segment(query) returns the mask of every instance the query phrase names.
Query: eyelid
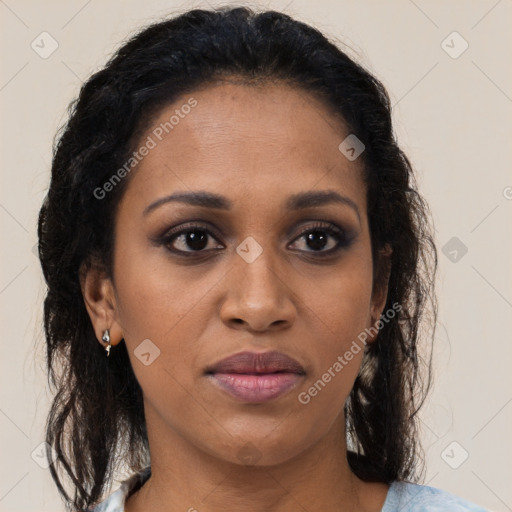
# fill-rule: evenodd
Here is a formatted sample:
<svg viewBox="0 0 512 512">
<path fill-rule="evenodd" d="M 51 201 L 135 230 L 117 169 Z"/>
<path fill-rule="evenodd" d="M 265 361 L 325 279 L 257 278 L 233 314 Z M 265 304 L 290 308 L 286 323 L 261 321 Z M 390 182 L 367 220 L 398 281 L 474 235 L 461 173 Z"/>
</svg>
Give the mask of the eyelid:
<svg viewBox="0 0 512 512">
<path fill-rule="evenodd" d="M 207 221 L 192 219 L 167 229 L 156 239 L 168 238 L 168 237 L 186 230 L 196 228 L 204 229 L 206 231 L 210 231 L 217 237 L 226 237 L 223 232 Z M 311 219 L 300 223 L 303 225 L 309 222 L 315 223 L 311 226 L 305 226 L 301 227 L 295 236 L 292 241 L 309 231 L 315 229 L 331 229 L 342 234 L 349 235 L 352 230 L 347 228 L 343 228 L 337 225 L 334 221 L 315 219 Z M 296 227 L 287 231 L 286 236 L 291 237 L 296 230 Z"/>
<path fill-rule="evenodd" d="M 296 250 L 296 252 L 321 256 L 325 256 L 332 255 L 349 246 L 354 236 L 351 229 L 345 229 L 339 226 L 335 222 L 331 221 L 316 219 L 302 222 L 302 226 L 287 246 L 294 243 L 307 234 L 316 230 L 323 230 L 329 233 L 329 236 L 337 238 L 336 247 L 325 251 L 308 251 Z M 208 222 L 203 220 L 190 220 L 169 228 L 160 236 L 155 239 L 155 244 L 160 245 L 169 246 L 175 237 L 193 230 L 203 230 L 225 248 L 225 244 L 221 240 L 225 237 L 220 231 Z M 180 255 L 196 255 L 207 254 L 219 250 L 219 249 L 195 251 L 184 251 L 177 249 L 169 249 L 172 253 Z M 311 221 L 314 225 L 304 225 Z"/>
<path fill-rule="evenodd" d="M 213 235 L 217 238 L 221 238 L 225 236 L 224 235 L 221 230 L 220 230 L 208 222 L 203 220 L 195 220 L 193 219 L 179 224 L 167 229 L 161 235 L 157 237 L 157 240 L 165 239 L 170 237 L 183 231 L 191 230 L 195 228 L 198 229 L 202 229 L 207 232 Z"/>
<path fill-rule="evenodd" d="M 305 222 L 312 222 L 314 225 L 309 225 L 301 226 L 298 236 L 299 237 L 310 231 L 317 229 L 323 229 L 328 231 L 332 231 L 336 232 L 340 234 L 346 234 L 347 230 L 340 227 L 335 223 L 331 221 L 321 220 L 317 219 L 313 219 L 313 220 Z"/>
</svg>

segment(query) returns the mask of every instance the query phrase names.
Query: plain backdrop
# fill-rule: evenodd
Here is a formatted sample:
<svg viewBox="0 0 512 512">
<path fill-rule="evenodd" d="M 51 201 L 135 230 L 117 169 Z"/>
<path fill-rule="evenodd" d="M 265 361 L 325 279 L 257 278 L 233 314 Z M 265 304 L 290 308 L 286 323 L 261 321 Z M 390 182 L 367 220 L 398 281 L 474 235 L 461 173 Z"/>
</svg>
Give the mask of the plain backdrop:
<svg viewBox="0 0 512 512">
<path fill-rule="evenodd" d="M 383 81 L 391 96 L 397 138 L 416 168 L 420 189 L 432 208 L 440 257 L 438 287 L 440 309 L 435 344 L 435 385 L 422 414 L 422 433 L 427 465 L 424 483 L 453 492 L 494 511 L 512 511 L 512 408 L 511 345 L 512 293 L 511 239 L 512 188 L 510 134 L 512 115 L 512 4 L 511 0 L 433 1 L 278 0 L 249 5 L 281 10 L 320 29 Z M 47 468 L 40 466 L 40 451 L 50 399 L 45 373 L 41 313 L 45 289 L 35 249 L 37 214 L 48 186 L 54 134 L 67 118 L 66 107 L 77 94 L 82 81 L 104 64 L 111 53 L 138 27 L 190 8 L 221 4 L 200 2 L 95 0 L 51 1 L 0 0 L 2 59 L 0 75 L 1 151 L 0 225 L 1 233 L 0 303 L 1 318 L 0 427 L 0 512 L 55 512 L 64 508 Z"/>
</svg>

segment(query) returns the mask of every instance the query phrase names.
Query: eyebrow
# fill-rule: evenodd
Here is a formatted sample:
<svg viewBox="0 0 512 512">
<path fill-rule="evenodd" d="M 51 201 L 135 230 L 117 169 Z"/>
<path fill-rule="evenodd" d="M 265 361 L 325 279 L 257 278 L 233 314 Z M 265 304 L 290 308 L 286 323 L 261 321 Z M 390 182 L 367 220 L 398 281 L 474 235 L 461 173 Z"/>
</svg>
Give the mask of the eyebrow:
<svg viewBox="0 0 512 512">
<path fill-rule="evenodd" d="M 179 202 L 195 206 L 224 210 L 231 210 L 233 206 L 233 202 L 229 199 L 223 196 L 214 193 L 199 191 L 193 192 L 179 192 L 160 198 L 146 207 L 143 212 L 145 216 L 160 206 L 172 202 Z M 293 195 L 289 197 L 285 204 L 286 211 L 292 211 L 331 204 L 343 204 L 352 208 L 355 212 L 360 220 L 360 213 L 357 204 L 351 199 L 332 190 L 325 190 L 321 191 L 310 191 Z"/>
</svg>

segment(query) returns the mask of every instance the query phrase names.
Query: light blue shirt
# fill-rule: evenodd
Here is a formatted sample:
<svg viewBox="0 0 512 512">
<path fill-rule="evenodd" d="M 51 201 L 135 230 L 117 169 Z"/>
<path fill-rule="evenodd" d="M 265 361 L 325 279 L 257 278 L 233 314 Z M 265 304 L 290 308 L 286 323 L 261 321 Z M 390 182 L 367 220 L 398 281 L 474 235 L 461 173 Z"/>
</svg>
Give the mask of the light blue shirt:
<svg viewBox="0 0 512 512">
<path fill-rule="evenodd" d="M 391 484 L 381 512 L 489 512 L 483 508 L 447 492 L 432 487 L 406 482 L 395 481 Z M 135 488 L 139 488 L 150 477 L 150 468 L 146 468 L 122 483 L 119 489 L 114 492 L 107 498 L 89 511 L 92 512 L 124 512 L 124 504 L 127 498 Z"/>
</svg>

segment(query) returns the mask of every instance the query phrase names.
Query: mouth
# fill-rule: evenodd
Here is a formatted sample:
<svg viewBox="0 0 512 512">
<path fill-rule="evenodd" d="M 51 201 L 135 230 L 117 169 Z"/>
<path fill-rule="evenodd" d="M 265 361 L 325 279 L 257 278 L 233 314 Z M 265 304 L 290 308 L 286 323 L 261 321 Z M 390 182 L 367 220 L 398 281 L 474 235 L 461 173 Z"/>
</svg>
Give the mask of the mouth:
<svg viewBox="0 0 512 512">
<path fill-rule="evenodd" d="M 276 399 L 282 396 L 297 386 L 303 379 L 306 374 L 305 370 L 297 361 L 282 353 L 274 351 L 263 353 L 243 352 L 225 359 L 206 370 L 205 374 L 213 385 L 233 398 L 246 403 L 261 403 Z"/>
</svg>

